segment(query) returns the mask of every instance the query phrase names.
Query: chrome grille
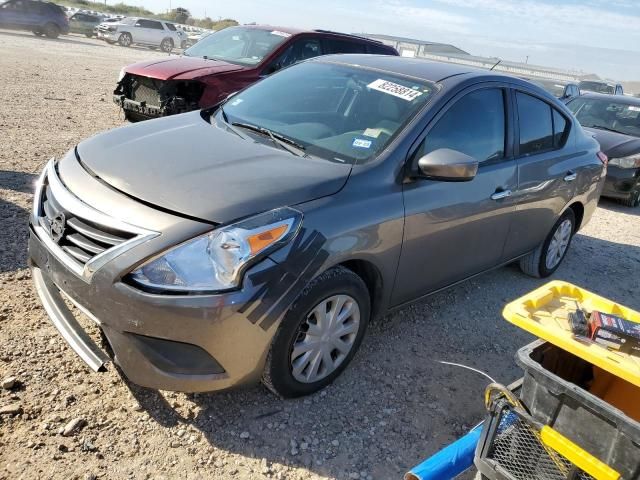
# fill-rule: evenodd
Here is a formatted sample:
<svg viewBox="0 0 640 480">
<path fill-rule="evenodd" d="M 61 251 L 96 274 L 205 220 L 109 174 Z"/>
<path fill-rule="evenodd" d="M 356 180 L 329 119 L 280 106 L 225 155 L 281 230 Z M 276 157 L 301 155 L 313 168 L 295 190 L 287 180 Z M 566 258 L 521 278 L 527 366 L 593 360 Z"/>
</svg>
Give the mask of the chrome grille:
<svg viewBox="0 0 640 480">
<path fill-rule="evenodd" d="M 34 231 L 51 253 L 70 270 L 88 283 L 94 272 L 122 253 L 159 235 L 159 233 L 132 225 L 117 218 L 111 217 L 83 202 L 70 192 L 59 178 L 55 161 L 51 159 L 36 185 L 33 214 L 35 220 L 33 226 Z"/>
<path fill-rule="evenodd" d="M 90 261 L 93 257 L 102 253 L 110 248 L 121 244 L 135 236 L 135 234 L 106 228 L 87 219 L 83 219 L 64 209 L 56 201 L 49 185 L 43 190 L 42 201 L 42 211 L 44 215 L 39 218 L 40 225 L 48 232 L 50 237 L 60 246 L 62 250 L 83 265 Z M 63 219 L 63 231 L 58 239 L 54 232 L 52 226 L 57 219 Z"/>
</svg>

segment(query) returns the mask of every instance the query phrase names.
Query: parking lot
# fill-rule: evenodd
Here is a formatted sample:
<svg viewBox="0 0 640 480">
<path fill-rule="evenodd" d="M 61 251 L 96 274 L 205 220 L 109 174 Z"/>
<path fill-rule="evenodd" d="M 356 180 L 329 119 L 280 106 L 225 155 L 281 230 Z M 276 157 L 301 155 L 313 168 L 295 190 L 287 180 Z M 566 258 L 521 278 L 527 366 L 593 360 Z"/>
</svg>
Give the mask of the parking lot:
<svg viewBox="0 0 640 480">
<path fill-rule="evenodd" d="M 61 155 L 87 136 L 126 124 L 110 97 L 122 65 L 164 54 L 143 48 L 124 48 L 74 35 L 48 41 L 28 33 L 0 31 L 0 342 L 0 377 L 15 376 L 21 385 L 13 391 L 0 390 L 0 406 L 17 405 L 23 413 L 16 416 L 0 416 L 0 479 L 35 478 L 281 478 L 302 479 L 325 478 L 399 479 L 406 470 L 479 422 L 483 415 L 482 392 L 488 380 L 467 370 L 441 364 L 437 360 L 462 363 L 484 371 L 504 384 L 519 377 L 513 354 L 533 338 L 501 319 L 502 305 L 544 283 L 522 275 L 516 266 L 508 266 L 473 279 L 388 316 L 372 325 L 352 365 L 326 390 L 305 398 L 282 401 L 260 385 L 244 391 L 190 395 L 147 390 L 125 382 L 112 364 L 105 373 L 92 373 L 65 343 L 47 317 L 35 295 L 26 263 L 27 225 L 34 182 L 46 159 Z M 575 237 L 567 258 L 552 278 L 566 280 L 640 310 L 640 209 L 630 209 L 603 199 L 590 224 Z M 66 437 L 59 433 L 70 421 L 80 418 L 85 425 L 79 433 Z"/>
</svg>

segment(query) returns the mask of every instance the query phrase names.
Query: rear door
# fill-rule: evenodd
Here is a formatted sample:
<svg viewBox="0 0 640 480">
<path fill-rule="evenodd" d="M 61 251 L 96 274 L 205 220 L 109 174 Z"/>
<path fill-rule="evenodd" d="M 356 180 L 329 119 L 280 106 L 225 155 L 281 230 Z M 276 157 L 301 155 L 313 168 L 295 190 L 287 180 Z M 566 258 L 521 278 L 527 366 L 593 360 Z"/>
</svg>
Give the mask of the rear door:
<svg viewBox="0 0 640 480">
<path fill-rule="evenodd" d="M 517 139 L 516 152 L 519 169 L 519 189 L 517 193 L 517 212 L 505 250 L 505 255 L 511 258 L 525 253 L 534 249 L 544 240 L 568 202 L 574 197 L 576 188 L 575 181 L 579 174 L 580 164 L 580 154 L 572 149 L 569 154 L 564 147 L 569 137 L 571 123 L 565 114 L 545 99 L 529 91 L 517 89 L 512 91 L 517 117 Z"/>
<path fill-rule="evenodd" d="M 155 40 L 157 33 L 157 27 L 153 24 L 158 24 L 162 28 L 160 22 L 153 21 L 144 19 L 140 19 L 135 23 L 135 28 L 131 29 L 132 36 L 135 43 L 142 43 L 152 45 L 159 44 L 160 40 Z"/>
<path fill-rule="evenodd" d="M 443 147 L 459 151 L 476 158 L 480 163 L 476 177 L 470 182 L 451 182 L 417 179 L 404 184 L 405 224 L 403 245 L 392 302 L 397 305 L 414 299 L 497 265 L 503 259 L 503 250 L 515 209 L 512 193 L 517 190 L 517 165 L 512 153 L 512 116 L 507 85 L 492 83 L 474 86 L 457 95 L 430 124 L 422 139 L 418 140 L 410 159 L 412 164 L 423 155 Z"/>
<path fill-rule="evenodd" d="M 18 28 L 26 28 L 34 25 L 34 18 L 35 20 L 33 2 L 30 0 L 15 0 L 5 3 L 0 6 L 0 22 L 5 25 Z"/>
</svg>

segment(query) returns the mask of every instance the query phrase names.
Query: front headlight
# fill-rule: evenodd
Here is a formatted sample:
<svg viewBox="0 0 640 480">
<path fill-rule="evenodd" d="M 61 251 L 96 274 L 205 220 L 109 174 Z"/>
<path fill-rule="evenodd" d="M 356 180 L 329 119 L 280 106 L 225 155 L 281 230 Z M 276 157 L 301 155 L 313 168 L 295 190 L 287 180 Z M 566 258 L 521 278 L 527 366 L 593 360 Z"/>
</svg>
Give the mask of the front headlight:
<svg viewBox="0 0 640 480">
<path fill-rule="evenodd" d="M 640 154 L 636 154 L 630 156 L 618 158 L 613 158 L 609 160 L 608 164 L 617 166 L 621 168 L 640 168 Z"/>
<path fill-rule="evenodd" d="M 213 231 L 195 238 L 173 248 L 159 257 L 143 265 L 131 273 L 130 278 L 139 285 L 156 290 L 180 292 L 214 292 L 240 287 L 243 272 L 250 265 L 290 241 L 298 232 L 303 217 L 299 211 L 289 208 L 279 208 Z"/>
</svg>

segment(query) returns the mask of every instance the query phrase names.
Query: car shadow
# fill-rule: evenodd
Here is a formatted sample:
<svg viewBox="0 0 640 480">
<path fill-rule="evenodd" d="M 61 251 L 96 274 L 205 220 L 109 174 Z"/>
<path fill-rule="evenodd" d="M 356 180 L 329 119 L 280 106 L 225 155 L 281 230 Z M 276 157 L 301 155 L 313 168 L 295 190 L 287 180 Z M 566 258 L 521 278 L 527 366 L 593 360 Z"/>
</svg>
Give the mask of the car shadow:
<svg viewBox="0 0 640 480">
<path fill-rule="evenodd" d="M 26 268 L 26 248 L 28 237 L 28 221 L 29 211 L 12 201 L 13 192 L 20 194 L 32 194 L 37 175 L 30 173 L 6 170 L 0 170 L 0 215 L 4 225 L 10 227 L 0 229 L 0 273 L 11 272 L 21 269 Z"/>
<path fill-rule="evenodd" d="M 640 216 L 640 207 L 628 207 L 621 204 L 615 200 L 603 197 L 601 197 L 598 204 L 598 207 L 611 211 L 628 215 L 636 216 Z"/>
<path fill-rule="evenodd" d="M 346 479 L 350 471 L 365 472 L 375 478 L 399 478 L 408 469 L 467 431 L 484 417 L 483 392 L 489 380 L 480 375 L 455 366 L 440 364 L 440 360 L 454 362 L 480 369 L 501 383 L 507 384 L 523 375 L 513 360 L 517 350 L 535 338 L 505 321 L 500 314 L 504 305 L 551 280 L 526 277 L 514 264 L 477 277 L 395 312 L 372 324 L 354 361 L 336 381 L 324 390 L 305 398 L 282 400 L 260 386 L 238 391 L 187 395 L 130 387 L 139 402 L 161 426 L 181 425 L 200 431 L 210 445 L 226 451 L 266 462 L 266 469 L 272 463 L 310 470 L 319 475 Z M 640 309 L 640 299 L 637 294 L 637 273 L 640 269 L 640 247 L 603 240 L 578 233 L 564 262 L 551 279 L 566 280 L 635 309 Z"/>
<path fill-rule="evenodd" d="M 81 39 L 69 38 L 69 36 L 59 36 L 58 38 L 52 39 L 48 38 L 44 36 L 35 36 L 32 32 L 28 31 L 16 30 L 10 30 L 0 29 L 0 34 L 3 35 L 22 38 L 27 37 L 31 37 L 41 39 L 42 41 L 58 43 L 82 45 L 98 47 L 105 47 L 106 45 L 98 43 L 83 41 Z"/>
</svg>

